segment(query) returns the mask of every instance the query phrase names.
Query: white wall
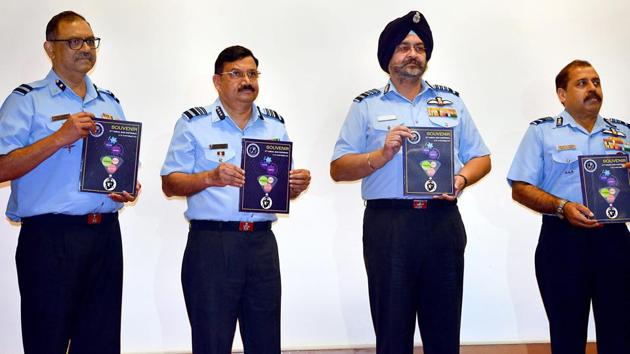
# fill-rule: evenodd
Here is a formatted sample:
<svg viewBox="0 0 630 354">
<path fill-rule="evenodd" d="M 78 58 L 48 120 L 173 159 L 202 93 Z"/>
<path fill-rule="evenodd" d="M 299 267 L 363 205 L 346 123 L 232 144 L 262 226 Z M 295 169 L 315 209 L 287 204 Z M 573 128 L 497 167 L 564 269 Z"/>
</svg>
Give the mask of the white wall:
<svg viewBox="0 0 630 354">
<path fill-rule="evenodd" d="M 86 16 L 102 40 L 98 63 L 91 75 L 96 84 L 111 89 L 121 100 L 128 119 L 144 122 L 140 177 L 144 189 L 138 202 L 122 212 L 125 264 L 123 323 L 123 352 L 173 351 L 190 349 L 190 333 L 180 285 L 180 264 L 186 240 L 185 200 L 165 198 L 160 189 L 159 172 L 176 118 L 189 107 L 209 104 L 215 97 L 211 76 L 216 55 L 227 46 L 238 43 L 250 48 L 260 60 L 261 92 L 258 102 L 279 111 L 286 119 L 299 167 L 310 168 L 314 179 L 310 190 L 292 205 L 290 217 L 281 217 L 274 227 L 280 248 L 283 286 L 283 344 L 284 348 L 350 346 L 374 343 L 369 310 L 361 241 L 362 202 L 358 183 L 333 183 L 328 174 L 329 159 L 340 127 L 353 98 L 365 90 L 385 85 L 387 78 L 376 62 L 377 38 L 386 23 L 416 7 L 426 15 L 434 32 L 435 48 L 426 77 L 430 82 L 447 85 L 460 92 L 492 152 L 493 172 L 478 184 L 467 191 L 459 203 L 468 233 L 462 336 L 462 342 L 511 342 L 548 340 L 548 330 L 534 275 L 533 257 L 541 217 L 513 203 L 504 178 L 517 145 L 530 120 L 557 113 L 562 109 L 555 96 L 553 80 L 560 68 L 576 57 L 590 60 L 601 75 L 605 94 L 604 115 L 629 119 L 630 101 L 624 98 L 629 88 L 630 68 L 627 64 L 630 9 L 628 1 L 603 0 L 596 3 L 584 0 L 478 1 L 302 1 L 296 0 L 219 2 L 215 1 L 130 0 L 126 1 L 4 1 L 0 7 L 0 96 L 8 95 L 16 86 L 43 78 L 50 66 L 42 49 L 45 25 L 52 15 L 70 8 Z M 0 353 L 21 353 L 18 292 L 14 256 L 19 226 L 4 221 L 0 223 Z M 4 209 L 10 191 L 7 183 L 0 185 L 0 206 Z"/>
</svg>

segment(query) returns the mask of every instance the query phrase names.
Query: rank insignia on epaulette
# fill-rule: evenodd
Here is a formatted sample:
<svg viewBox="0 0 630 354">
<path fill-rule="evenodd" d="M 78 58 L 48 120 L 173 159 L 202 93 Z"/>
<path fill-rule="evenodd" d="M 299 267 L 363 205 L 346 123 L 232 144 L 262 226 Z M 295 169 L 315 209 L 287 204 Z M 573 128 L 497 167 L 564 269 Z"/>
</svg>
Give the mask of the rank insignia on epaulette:
<svg viewBox="0 0 630 354">
<path fill-rule="evenodd" d="M 206 115 L 207 113 L 206 109 L 203 107 L 194 107 L 184 112 L 183 115 L 184 115 L 190 120 L 195 117 L 198 116 L 202 115 Z"/>
<path fill-rule="evenodd" d="M 260 114 L 261 112 L 261 115 L 270 117 L 274 118 L 278 120 L 282 123 L 284 123 L 284 118 L 275 111 L 271 109 L 267 108 L 262 108 L 258 107 L 259 111 Z"/>
<path fill-rule="evenodd" d="M 604 121 L 608 124 L 612 126 L 616 126 L 616 124 L 620 124 L 630 128 L 630 124 L 622 120 L 617 119 L 613 118 L 604 118 Z"/>
<path fill-rule="evenodd" d="M 544 117 L 530 122 L 531 125 L 538 125 L 542 123 L 551 122 L 552 122 L 555 120 L 551 117 Z"/>
<path fill-rule="evenodd" d="M 29 85 L 25 84 L 23 84 L 13 90 L 14 93 L 17 93 L 24 96 L 33 90 L 33 87 Z"/>
<path fill-rule="evenodd" d="M 361 94 L 354 99 L 353 101 L 358 103 L 359 102 L 360 102 L 366 98 L 380 93 L 381 91 L 378 89 L 373 89 L 366 91 Z"/>
<path fill-rule="evenodd" d="M 459 92 L 458 92 L 454 90 L 449 87 L 442 85 L 428 85 L 430 86 L 434 89 L 438 91 L 440 91 L 447 92 L 459 97 Z"/>
<path fill-rule="evenodd" d="M 432 104 L 440 106 L 450 105 L 454 103 L 453 102 L 449 100 L 441 98 L 441 97 L 438 96 L 434 98 L 427 101 L 427 104 Z"/>
</svg>

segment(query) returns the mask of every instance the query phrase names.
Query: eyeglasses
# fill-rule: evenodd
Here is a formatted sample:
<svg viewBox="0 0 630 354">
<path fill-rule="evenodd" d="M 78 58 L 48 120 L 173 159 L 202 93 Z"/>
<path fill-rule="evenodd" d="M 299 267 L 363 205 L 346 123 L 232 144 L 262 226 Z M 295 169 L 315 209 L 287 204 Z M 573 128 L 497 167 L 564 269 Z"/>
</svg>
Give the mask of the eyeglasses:
<svg viewBox="0 0 630 354">
<path fill-rule="evenodd" d="M 92 37 L 90 38 L 81 38 L 59 39 L 51 39 L 47 41 L 54 42 L 66 42 L 70 49 L 74 50 L 78 50 L 82 48 L 85 43 L 90 49 L 95 49 L 99 47 L 101 38 L 96 37 Z"/>
<path fill-rule="evenodd" d="M 398 45 L 395 50 L 400 53 L 407 53 L 411 51 L 412 49 L 416 52 L 419 53 L 423 53 L 425 52 L 425 48 L 423 44 L 418 44 L 412 45 L 403 43 Z"/>
<path fill-rule="evenodd" d="M 218 75 L 227 75 L 232 79 L 243 79 L 246 75 L 248 79 L 253 81 L 258 79 L 261 73 L 257 71 L 249 71 L 245 72 L 238 70 L 231 70 L 233 71 L 219 73 Z"/>
</svg>

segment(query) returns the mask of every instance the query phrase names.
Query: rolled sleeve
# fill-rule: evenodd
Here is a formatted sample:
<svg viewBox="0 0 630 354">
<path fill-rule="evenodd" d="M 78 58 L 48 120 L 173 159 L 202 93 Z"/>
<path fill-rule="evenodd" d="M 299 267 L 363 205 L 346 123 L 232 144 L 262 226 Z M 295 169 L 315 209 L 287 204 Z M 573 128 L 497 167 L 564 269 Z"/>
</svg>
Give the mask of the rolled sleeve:
<svg viewBox="0 0 630 354">
<path fill-rule="evenodd" d="M 191 123 L 185 118 L 180 118 L 176 124 L 173 135 L 160 175 L 165 176 L 171 173 L 175 172 L 192 173 L 194 168 L 195 160 L 195 147 L 194 138 L 189 130 Z"/>
</svg>

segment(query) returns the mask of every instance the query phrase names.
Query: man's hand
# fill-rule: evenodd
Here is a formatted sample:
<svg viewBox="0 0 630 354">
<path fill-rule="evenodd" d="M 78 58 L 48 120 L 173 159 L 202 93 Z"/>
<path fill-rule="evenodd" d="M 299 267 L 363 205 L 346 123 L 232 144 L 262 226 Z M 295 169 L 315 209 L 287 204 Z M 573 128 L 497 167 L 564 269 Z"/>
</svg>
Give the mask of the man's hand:
<svg viewBox="0 0 630 354">
<path fill-rule="evenodd" d="M 129 202 L 134 202 L 140 192 L 141 188 L 141 184 L 137 181 L 136 188 L 136 192 L 134 196 L 126 191 L 121 192 L 123 193 L 113 193 L 107 194 L 109 198 L 116 202 L 124 203 Z"/>
<path fill-rule="evenodd" d="M 297 169 L 295 170 L 291 170 L 289 174 L 289 182 L 291 198 L 295 198 L 305 190 L 307 189 L 310 184 L 311 176 L 310 171 L 305 169 Z"/>
<path fill-rule="evenodd" d="M 454 194 L 452 195 L 445 194 L 433 196 L 433 199 L 440 199 L 450 201 L 455 201 L 459 196 L 463 190 L 466 186 L 466 182 L 464 178 L 463 177 L 459 175 L 455 175 L 454 178 Z"/>
<path fill-rule="evenodd" d="M 390 161 L 398 152 L 401 148 L 403 143 L 403 139 L 409 138 L 413 137 L 411 131 L 408 127 L 400 125 L 393 128 L 389 131 L 385 138 L 385 141 L 383 147 L 383 155 L 386 159 L 386 161 Z"/>
<path fill-rule="evenodd" d="M 69 116 L 59 130 L 54 133 L 59 146 L 65 146 L 73 143 L 79 139 L 87 136 L 91 130 L 93 132 L 96 126 L 92 118 L 94 118 L 94 114 L 87 112 L 79 112 Z"/>
<path fill-rule="evenodd" d="M 211 181 L 209 181 L 208 185 L 221 187 L 226 186 L 242 187 L 245 183 L 245 179 L 244 170 L 232 164 L 228 163 L 221 163 L 218 167 L 213 170 L 209 171 Z"/>
<path fill-rule="evenodd" d="M 573 202 L 567 202 L 564 207 L 564 215 L 568 222 L 575 226 L 586 228 L 592 228 L 602 226 L 596 222 L 598 221 L 591 219 L 594 215 L 587 207 L 581 204 Z"/>
</svg>

